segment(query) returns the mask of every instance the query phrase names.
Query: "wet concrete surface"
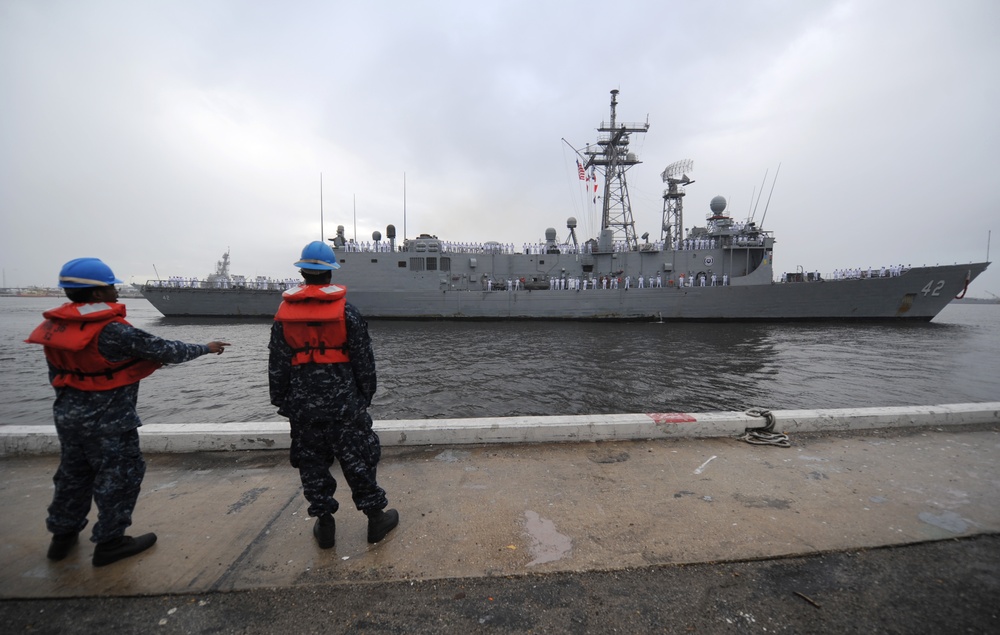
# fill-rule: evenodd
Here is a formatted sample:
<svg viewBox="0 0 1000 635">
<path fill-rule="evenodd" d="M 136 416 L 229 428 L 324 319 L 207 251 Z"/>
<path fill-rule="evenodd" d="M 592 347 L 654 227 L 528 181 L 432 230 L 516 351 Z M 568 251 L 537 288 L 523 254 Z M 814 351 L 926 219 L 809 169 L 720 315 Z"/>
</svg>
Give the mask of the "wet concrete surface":
<svg viewBox="0 0 1000 635">
<path fill-rule="evenodd" d="M 131 533 L 156 532 L 161 540 L 148 552 L 101 569 L 90 566 L 92 545 L 85 541 L 63 562 L 46 561 L 45 509 L 49 502 L 55 456 L 2 458 L 0 616 L 11 632 L 312 632 L 759 632 L 996 632 L 1000 576 L 1000 433 L 996 426 L 794 435 L 792 449 L 756 446 L 733 439 L 693 439 L 537 445 L 387 448 L 379 478 L 402 517 L 400 526 L 377 546 L 365 543 L 365 520 L 342 489 L 336 548 L 324 552 L 315 545 L 297 477 L 281 451 L 152 455 Z"/>
</svg>

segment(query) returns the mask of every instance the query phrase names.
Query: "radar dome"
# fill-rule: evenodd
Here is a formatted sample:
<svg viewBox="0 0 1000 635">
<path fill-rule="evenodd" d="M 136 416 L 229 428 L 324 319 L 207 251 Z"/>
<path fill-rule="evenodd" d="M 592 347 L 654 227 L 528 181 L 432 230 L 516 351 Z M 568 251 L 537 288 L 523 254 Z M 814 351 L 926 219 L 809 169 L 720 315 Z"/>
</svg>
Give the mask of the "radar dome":
<svg viewBox="0 0 1000 635">
<path fill-rule="evenodd" d="M 556 238 L 556 230 L 553 228 L 547 228 L 545 231 L 545 237 L 547 241 L 554 241 Z"/>
<path fill-rule="evenodd" d="M 567 220 L 567 228 L 568 228 L 572 229 L 577 227 L 577 219 L 574 217 L 569 217 Z"/>
<path fill-rule="evenodd" d="M 382 237 L 381 232 L 380 232 L 376 230 L 376 231 L 373 232 L 372 237 L 373 241 L 377 242 L 381 241 Z"/>
<path fill-rule="evenodd" d="M 713 213 L 717 215 L 722 213 L 726 209 L 727 203 L 726 199 L 722 196 L 716 196 L 711 200 L 710 204 L 710 208 Z"/>
</svg>

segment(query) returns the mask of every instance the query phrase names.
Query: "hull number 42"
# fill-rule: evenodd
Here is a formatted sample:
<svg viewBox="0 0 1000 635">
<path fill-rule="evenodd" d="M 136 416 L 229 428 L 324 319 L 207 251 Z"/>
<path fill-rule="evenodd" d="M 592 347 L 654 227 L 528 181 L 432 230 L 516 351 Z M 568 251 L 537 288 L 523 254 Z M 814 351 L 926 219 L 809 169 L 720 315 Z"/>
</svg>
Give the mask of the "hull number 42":
<svg viewBox="0 0 1000 635">
<path fill-rule="evenodd" d="M 945 280 L 935 281 L 932 280 L 923 288 L 921 292 L 924 297 L 929 295 L 935 297 L 939 296 L 941 290 L 945 284 Z"/>
</svg>

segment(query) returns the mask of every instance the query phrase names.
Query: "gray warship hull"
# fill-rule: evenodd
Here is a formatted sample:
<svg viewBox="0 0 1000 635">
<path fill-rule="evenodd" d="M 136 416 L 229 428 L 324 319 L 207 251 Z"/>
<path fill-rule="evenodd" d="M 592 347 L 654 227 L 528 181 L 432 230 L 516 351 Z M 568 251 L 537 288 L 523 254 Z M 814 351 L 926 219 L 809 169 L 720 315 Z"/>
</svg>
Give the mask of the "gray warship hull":
<svg viewBox="0 0 1000 635">
<path fill-rule="evenodd" d="M 694 285 L 679 286 L 679 279 L 660 272 L 660 286 L 655 286 L 655 274 L 639 289 L 635 273 L 628 289 L 619 281 L 616 288 L 607 288 L 598 275 L 583 288 L 582 283 L 568 289 L 564 281 L 584 277 L 579 259 L 564 255 L 506 255 L 453 257 L 450 271 L 407 272 L 413 253 L 338 253 L 342 268 L 335 272 L 334 282 L 348 287 L 348 298 L 368 319 L 534 320 L 601 320 L 762 321 L 851 320 L 930 321 L 975 278 L 986 269 L 988 263 L 910 268 L 899 275 L 830 280 L 772 282 L 768 265 L 747 276 L 733 278 L 728 285 L 702 285 L 698 276 Z M 273 317 L 285 286 L 273 282 L 268 289 L 239 288 L 163 287 L 150 283 L 140 288 L 144 297 L 166 317 Z M 651 271 L 657 254 L 607 254 L 608 269 L 633 262 L 637 272 L 646 259 Z M 545 278 L 553 288 L 524 288 L 535 277 L 535 287 Z M 477 270 L 456 267 L 455 260 L 473 261 Z M 560 282 L 551 284 L 556 273 Z"/>
<path fill-rule="evenodd" d="M 611 90 L 610 119 L 599 126 L 597 142 L 577 151 L 576 165 L 586 198 L 602 208 L 600 235 L 580 243 L 576 236 L 577 219 L 566 219 L 567 237 L 560 243 L 553 228 L 546 229 L 544 242 L 519 248 L 498 243 L 451 243 L 425 233 L 396 245 L 394 226 L 386 227 L 386 240 L 374 231 L 371 244 L 345 240 L 341 226 L 332 243 L 341 268 L 334 273 L 334 283 L 348 286 L 348 299 L 368 317 L 384 319 L 551 320 L 904 320 L 929 321 L 986 268 L 987 262 L 964 265 L 843 271 L 827 276 L 798 272 L 774 279 L 774 236 L 752 217 L 739 223 L 726 214 L 727 201 L 721 196 L 712 199 L 704 227 L 690 227 L 684 222 L 683 203 L 693 161 L 684 160 L 668 165 L 661 175 L 664 184 L 660 240 L 636 235 L 625 173 L 640 162 L 631 146 L 631 137 L 647 132 L 649 122 L 628 124 L 617 121 L 618 90 Z M 228 251 L 217 265 L 216 272 L 203 281 L 152 281 L 141 287 L 142 294 L 165 316 L 271 317 L 277 309 L 286 283 L 230 276 Z"/>
</svg>

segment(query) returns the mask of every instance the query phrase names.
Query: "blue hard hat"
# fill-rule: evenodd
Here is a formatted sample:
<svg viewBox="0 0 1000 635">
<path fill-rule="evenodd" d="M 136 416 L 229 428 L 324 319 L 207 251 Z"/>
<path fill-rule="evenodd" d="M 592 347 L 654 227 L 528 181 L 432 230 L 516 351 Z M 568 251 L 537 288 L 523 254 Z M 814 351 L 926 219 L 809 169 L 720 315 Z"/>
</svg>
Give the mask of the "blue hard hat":
<svg viewBox="0 0 1000 635">
<path fill-rule="evenodd" d="M 97 258 L 79 258 L 67 262 L 62 268 L 59 275 L 59 288 L 80 288 L 110 286 L 123 283 L 115 277 L 110 267 Z"/>
<path fill-rule="evenodd" d="M 320 270 L 334 270 L 340 268 L 333 250 L 330 246 L 321 241 L 313 241 L 306 245 L 301 252 L 301 259 L 293 264 L 301 269 Z"/>
</svg>

